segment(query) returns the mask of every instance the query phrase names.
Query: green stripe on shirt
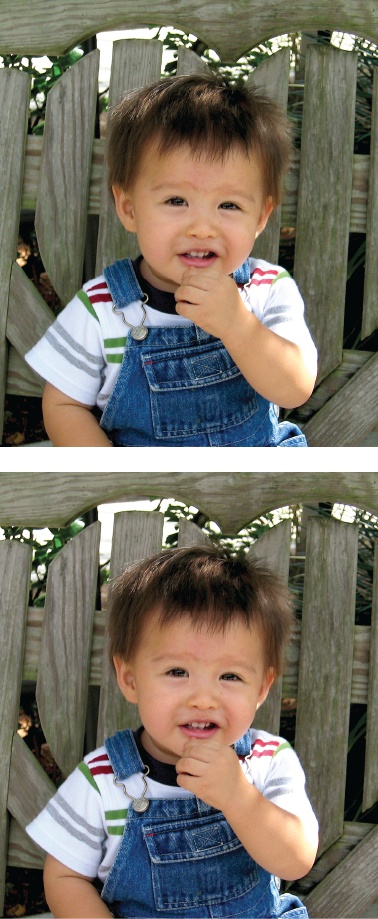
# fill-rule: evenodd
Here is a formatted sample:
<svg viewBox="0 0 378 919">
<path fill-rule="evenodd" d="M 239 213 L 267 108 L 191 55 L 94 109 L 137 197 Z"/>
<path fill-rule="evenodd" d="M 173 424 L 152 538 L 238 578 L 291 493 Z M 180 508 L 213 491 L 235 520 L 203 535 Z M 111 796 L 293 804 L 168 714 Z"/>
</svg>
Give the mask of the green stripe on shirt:
<svg viewBox="0 0 378 919">
<path fill-rule="evenodd" d="M 89 298 L 85 291 L 82 289 L 76 294 L 90 314 L 99 322 L 99 319 Z"/>
<path fill-rule="evenodd" d="M 284 749 L 288 749 L 287 748 L 291 749 L 291 745 L 289 742 L 285 741 L 279 745 L 273 755 L 273 758 L 280 752 Z"/>
<path fill-rule="evenodd" d="M 86 764 L 85 762 L 81 762 L 78 766 L 78 768 L 82 773 L 87 780 L 98 793 L 100 793 L 96 782 L 90 770 Z"/>
<path fill-rule="evenodd" d="M 282 270 L 276 277 L 272 282 L 272 286 L 278 281 L 282 279 L 287 277 L 291 278 L 291 276 L 289 272 L 285 270 Z"/>
</svg>

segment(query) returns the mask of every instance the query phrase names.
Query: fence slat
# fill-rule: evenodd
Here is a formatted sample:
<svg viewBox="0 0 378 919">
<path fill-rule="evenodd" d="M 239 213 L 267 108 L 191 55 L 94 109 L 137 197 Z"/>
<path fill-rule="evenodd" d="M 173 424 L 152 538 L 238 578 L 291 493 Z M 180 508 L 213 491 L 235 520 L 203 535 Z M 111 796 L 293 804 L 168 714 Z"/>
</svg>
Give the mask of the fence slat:
<svg viewBox="0 0 378 919">
<path fill-rule="evenodd" d="M 335 520 L 310 517 L 308 524 L 302 620 L 302 633 L 298 689 L 297 717 L 295 745 L 306 774 L 309 795 L 318 818 L 321 831 L 320 851 L 326 849 L 343 833 L 344 803 L 352 672 L 357 556 L 358 527 Z M 332 775 L 332 794 L 329 793 L 329 780 Z M 332 699 L 329 693 L 332 685 Z"/>
<path fill-rule="evenodd" d="M 363 912 L 375 899 L 378 894 L 377 868 L 378 854 L 378 827 L 375 827 L 343 860 L 304 900 L 309 913 L 313 919 L 322 919 L 329 913 L 331 904 L 333 919 L 352 919 Z"/>
<path fill-rule="evenodd" d="M 289 572 L 290 544 L 291 525 L 288 519 L 267 532 L 255 542 L 249 551 L 249 556 L 269 565 L 283 580 L 287 584 Z M 282 684 L 282 676 L 275 681 L 275 682 L 261 708 L 257 712 L 253 723 L 254 727 L 274 733 L 279 733 L 281 708 Z"/>
<path fill-rule="evenodd" d="M 367 720 L 365 767 L 363 801 L 363 811 L 374 805 L 378 799 L 378 759 L 377 755 L 378 745 L 378 721 L 377 717 L 378 705 L 378 553 L 376 544 L 375 548 L 373 594 L 369 670 Z"/>
<path fill-rule="evenodd" d="M 69 300 L 81 286 L 84 255 L 93 141 L 97 102 L 99 53 L 97 49 L 84 57 L 66 72 L 52 89 L 47 98 L 45 130 L 35 222 L 39 247 L 43 264 L 58 295 L 63 302 Z"/>
<path fill-rule="evenodd" d="M 1 209 L 0 232 L 0 434 L 3 429 L 5 392 L 6 390 L 7 356 L 6 331 L 10 276 L 12 262 L 16 256 L 20 210 L 27 124 L 29 109 L 30 79 L 28 75 L 11 68 L 2 68 L 0 72 L 0 110 L 2 114 L 0 128 L 0 195 Z"/>
<path fill-rule="evenodd" d="M 64 546 L 50 566 L 48 574 L 44 620 L 42 629 L 40 666 L 36 692 L 37 704 L 42 727 L 53 756 L 63 773 L 68 774 L 82 758 L 90 664 L 90 658 L 97 583 L 100 524 L 95 523 L 85 529 L 77 536 Z"/>
<path fill-rule="evenodd" d="M 307 47 L 301 153 L 301 165 L 298 194 L 297 233 L 294 273 L 305 301 L 307 320 L 319 351 L 319 381 L 341 362 L 342 350 L 352 179 L 357 54 L 315 44 Z"/>
<path fill-rule="evenodd" d="M 110 577 L 114 579 L 127 566 L 161 549 L 164 519 L 163 514 L 151 512 L 124 512 L 115 515 L 112 545 Z M 135 706 L 127 702 L 118 689 L 113 671 L 108 658 L 106 642 L 105 642 L 103 662 L 98 728 L 98 745 L 102 745 L 105 737 L 109 736 L 118 730 L 128 727 L 134 729 L 141 723 Z"/>
<path fill-rule="evenodd" d="M 374 67 L 372 107 L 372 115 L 369 172 L 369 193 L 367 217 L 365 266 L 364 287 L 363 312 L 361 338 L 364 339 L 374 332 L 378 325 L 378 303 L 376 293 L 376 287 L 378 271 L 378 73 Z"/>
<path fill-rule="evenodd" d="M 358 445 L 378 423 L 378 401 L 376 397 L 378 382 L 378 355 L 376 354 L 361 367 L 345 385 L 332 396 L 306 424 L 301 426 L 310 446 L 321 447 L 331 446 L 336 447 L 350 447 Z"/>
<path fill-rule="evenodd" d="M 17 541 L 0 541 L 0 640 L 1 656 L 0 679 L 0 694 L 2 702 L 2 712 L 0 722 L 0 838 L 2 842 L 0 849 L 0 913 L 2 913 L 7 852 L 8 826 L 7 799 L 13 735 L 17 727 L 19 708 L 22 672 L 24 643 L 30 579 L 31 557 L 30 547 Z"/>
<path fill-rule="evenodd" d="M 148 83 L 159 79 L 161 71 L 162 43 L 158 41 L 132 39 L 114 42 L 109 93 L 109 104 L 111 108 L 127 93 L 137 89 Z M 103 176 L 97 253 L 96 274 L 101 274 L 104 266 L 111 264 L 114 260 L 125 257 L 134 257 L 139 252 L 134 235 L 125 230 L 116 215 L 114 207 L 107 189 L 106 171 Z"/>
<path fill-rule="evenodd" d="M 250 85 L 255 86 L 275 100 L 286 113 L 287 108 L 290 60 L 290 49 L 284 47 L 281 51 L 271 56 L 254 70 L 248 81 Z M 278 206 L 271 216 L 265 229 L 261 235 L 256 241 L 253 250 L 253 257 L 262 258 L 273 263 L 278 263 L 282 206 Z"/>
</svg>

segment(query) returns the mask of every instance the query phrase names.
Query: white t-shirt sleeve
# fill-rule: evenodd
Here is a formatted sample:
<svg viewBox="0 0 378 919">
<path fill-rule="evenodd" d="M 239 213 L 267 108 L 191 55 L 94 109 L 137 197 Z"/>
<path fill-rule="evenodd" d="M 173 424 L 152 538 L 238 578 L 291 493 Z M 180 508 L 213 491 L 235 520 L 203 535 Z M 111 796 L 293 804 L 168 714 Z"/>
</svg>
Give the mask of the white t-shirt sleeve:
<svg viewBox="0 0 378 919">
<path fill-rule="evenodd" d="M 106 365 L 101 326 L 89 299 L 84 291 L 80 291 L 68 304 L 38 342 L 25 356 L 27 363 L 41 376 L 66 395 L 89 406 L 94 406 L 103 380 Z"/>
<path fill-rule="evenodd" d="M 98 874 L 99 866 L 103 858 L 106 835 L 106 829 L 104 825 L 104 815 L 100 793 L 81 771 L 82 763 L 66 780 L 44 809 L 26 828 L 26 832 L 39 846 L 67 867 L 89 878 L 95 878 Z"/>
</svg>

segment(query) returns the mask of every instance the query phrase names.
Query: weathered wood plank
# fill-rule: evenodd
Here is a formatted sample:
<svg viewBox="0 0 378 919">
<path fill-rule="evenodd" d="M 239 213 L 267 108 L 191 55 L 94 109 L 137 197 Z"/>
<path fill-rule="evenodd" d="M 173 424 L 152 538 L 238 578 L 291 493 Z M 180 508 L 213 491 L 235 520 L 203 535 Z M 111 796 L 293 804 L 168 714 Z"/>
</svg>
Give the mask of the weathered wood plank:
<svg viewBox="0 0 378 919">
<path fill-rule="evenodd" d="M 6 390 L 7 394 L 36 397 L 41 397 L 44 383 L 30 368 L 14 348 L 10 345 L 8 357 L 8 368 Z"/>
<path fill-rule="evenodd" d="M 178 49 L 177 64 L 177 75 L 187 75 L 195 73 L 205 73 L 209 72 L 209 68 L 197 54 L 184 46 L 180 46 Z"/>
<path fill-rule="evenodd" d="M 341 502 L 366 509 L 376 514 L 378 510 L 378 480 L 375 472 L 357 472 L 342 468 L 337 472 L 270 472 L 227 472 L 189 471 L 192 460 L 191 452 L 186 449 L 184 459 L 186 469 L 179 472 L 104 472 L 100 473 L 62 472 L 33 472 L 33 489 L 30 488 L 30 474 L 21 472 L 3 472 L 1 476 L 0 507 L 0 525 L 19 524 L 21 519 L 24 525 L 33 527 L 62 526 L 97 505 L 105 502 L 131 500 L 137 496 L 171 497 L 198 508 L 230 534 L 236 534 L 250 521 L 272 509 L 299 503 L 316 503 L 320 501 Z"/>
<path fill-rule="evenodd" d="M 307 51 L 301 149 L 301 166 L 298 194 L 297 227 L 294 273 L 305 301 L 307 320 L 319 352 L 319 365 L 318 380 L 322 379 L 341 362 L 349 233 L 354 131 L 357 54 L 314 44 L 308 46 Z"/>
<path fill-rule="evenodd" d="M 203 546 L 208 546 L 210 542 L 209 536 L 201 530 L 191 521 L 183 519 L 179 522 L 178 543 L 178 547 Z"/>
<path fill-rule="evenodd" d="M 10 822 L 8 852 L 8 866 L 36 869 L 42 870 L 44 864 L 45 854 L 35 845 L 27 834 L 21 828 L 15 819 L 11 818 Z"/>
<path fill-rule="evenodd" d="M 158 41 L 132 39 L 114 42 L 113 47 L 113 52 L 109 93 L 109 104 L 110 108 L 116 104 L 126 94 L 160 78 L 162 53 L 162 44 Z M 107 188 L 107 178 L 104 172 L 102 186 L 96 268 L 96 274 L 100 274 L 105 266 L 110 264 L 116 259 L 128 256 L 134 258 L 138 251 L 136 240 L 134 236 L 123 228 L 117 216 Z"/>
<path fill-rule="evenodd" d="M 287 520 L 268 531 L 254 543 L 248 553 L 250 557 L 270 566 L 281 578 L 287 584 L 289 572 L 291 521 Z M 254 721 L 254 727 L 279 734 L 281 708 L 282 686 L 282 677 L 279 677 L 271 689 L 266 700 L 256 714 Z"/>
<path fill-rule="evenodd" d="M 105 29 L 128 28 L 143 25 L 171 25 L 185 32 L 194 33 L 227 60 L 237 59 L 248 49 L 270 37 L 295 30 L 314 32 L 321 26 L 362 35 L 377 43 L 378 37 L 378 10 L 371 0 L 346 0 L 341 4 L 329 4 L 329 0 L 319 0 L 315 6 L 301 0 L 294 0 L 289 4 L 284 0 L 278 0 L 262 5 L 260 0 L 207 0 L 206 4 L 197 0 L 189 5 L 185 0 L 161 0 L 140 0 L 136 6 L 135 0 L 81 0 L 79 15 L 77 0 L 49 0 L 49 15 L 46 19 L 45 0 L 35 0 L 32 10 L 21 0 L 2 0 L 3 25 L 0 43 L 0 54 L 16 51 L 32 55 L 45 54 L 60 54 L 83 39 Z"/>
<path fill-rule="evenodd" d="M 13 262 L 10 281 L 9 302 L 7 329 L 7 335 L 8 339 L 21 355 L 25 354 L 42 336 L 54 320 L 54 315 L 35 286 L 17 263 Z"/>
<path fill-rule="evenodd" d="M 0 849 L 0 913 L 4 903 L 4 883 L 7 852 L 8 826 L 7 800 L 13 736 L 18 720 L 24 644 L 30 577 L 31 557 L 31 548 L 16 541 L 0 541 L 0 640 L 1 656 L 0 679 L 0 693 L 2 701 L 2 715 L 0 721 L 0 837 L 3 843 Z"/>
<path fill-rule="evenodd" d="M 312 516 L 308 522 L 304 591 L 302 615 L 302 634 L 299 672 L 295 745 L 306 774 L 309 795 L 320 824 L 320 851 L 326 849 L 342 834 L 344 818 L 344 805 L 353 651 L 358 527 L 335 520 Z"/>
<path fill-rule="evenodd" d="M 376 354 L 361 367 L 361 368 L 302 428 L 307 437 L 309 446 L 321 446 L 346 447 L 357 446 L 376 426 L 378 422 L 378 355 Z"/>
<path fill-rule="evenodd" d="M 24 155 L 28 115 L 30 86 L 29 76 L 14 69 L 1 69 L 0 74 L 0 109 L 1 113 L 0 132 L 0 192 L 1 210 L 0 233 L 0 433 L 2 433 L 4 416 L 4 404 L 7 370 L 7 355 L 6 332 L 10 276 L 12 262 L 16 255 L 19 221 Z"/>
<path fill-rule="evenodd" d="M 363 811 L 373 806 L 378 801 L 378 760 L 377 756 L 378 742 L 378 721 L 377 717 L 378 705 L 378 555 L 377 546 L 375 547 L 373 592 L 369 673 L 366 744 L 365 767 L 363 801 Z"/>
<path fill-rule="evenodd" d="M 23 829 L 45 806 L 55 793 L 56 789 L 54 785 L 27 745 L 18 734 L 14 732 L 12 747 L 12 752 L 8 799 L 7 803 L 9 811 Z"/>
<path fill-rule="evenodd" d="M 46 116 L 38 198 L 35 219 L 35 223 L 40 253 L 46 271 L 59 298 L 66 303 L 81 286 L 85 243 L 89 188 L 98 88 L 99 51 L 95 50 L 81 59 L 62 76 L 47 97 Z"/>
<path fill-rule="evenodd" d="M 377 872 L 378 848 L 378 827 L 375 827 L 343 860 L 304 900 L 309 913 L 313 919 L 322 919 L 326 916 L 331 916 L 337 919 L 360 916 L 369 905 L 374 902 L 378 895 L 378 876 Z"/>
<path fill-rule="evenodd" d="M 113 580 L 125 567 L 161 549 L 164 518 L 160 513 L 138 512 L 126 512 L 115 515 L 113 533 L 110 576 Z M 112 667 L 108 658 L 107 647 L 105 647 L 103 656 L 102 683 L 98 724 L 98 744 L 102 745 L 105 737 L 109 736 L 116 731 L 127 727 L 134 728 L 141 724 L 136 706 L 126 702 L 118 689 Z"/>
<path fill-rule="evenodd" d="M 359 233 L 366 233 L 369 168 L 370 156 L 363 154 L 354 154 L 353 159 L 352 188 L 350 223 L 350 232 Z M 35 210 L 37 198 L 43 138 L 39 137 L 27 136 L 25 167 L 21 206 L 26 209 Z M 292 165 L 284 184 L 284 195 L 281 224 L 285 227 L 295 227 L 296 223 L 298 184 L 300 165 L 300 152 L 295 149 Z M 105 140 L 96 138 L 93 144 L 92 162 L 88 206 L 88 214 L 99 214 L 100 210 Z M 183 48 L 182 63 L 182 72 L 196 72 L 197 61 L 201 62 L 195 54 Z"/>
<path fill-rule="evenodd" d="M 46 592 L 46 600 L 41 642 L 41 654 L 36 694 L 39 714 L 43 731 L 48 740 L 52 755 L 64 774 L 68 774 L 82 758 L 90 664 L 91 641 L 97 583 L 100 524 L 96 523 L 85 529 L 67 544 L 56 557 L 49 568 Z"/>
<path fill-rule="evenodd" d="M 255 86 L 268 95 L 286 112 L 287 108 L 290 64 L 290 48 L 284 48 L 279 52 L 273 55 L 261 64 L 251 75 L 248 81 L 251 86 Z M 256 241 L 253 248 L 253 257 L 262 258 L 274 264 L 278 262 L 281 222 L 281 206 L 278 206 L 272 214 L 264 231 Z"/>
<path fill-rule="evenodd" d="M 378 74 L 375 69 L 373 85 L 371 138 L 370 147 L 369 194 L 367 217 L 367 224 L 363 311 L 361 335 L 362 340 L 367 337 L 378 327 L 378 307 L 376 291 L 376 287 L 378 272 Z"/>
</svg>

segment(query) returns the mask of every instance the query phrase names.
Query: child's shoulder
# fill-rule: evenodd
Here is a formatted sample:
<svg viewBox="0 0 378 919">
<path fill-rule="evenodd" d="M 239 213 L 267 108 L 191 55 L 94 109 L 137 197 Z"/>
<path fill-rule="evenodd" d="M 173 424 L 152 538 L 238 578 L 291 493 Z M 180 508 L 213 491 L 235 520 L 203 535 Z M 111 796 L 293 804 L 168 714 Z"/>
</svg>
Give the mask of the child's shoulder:
<svg viewBox="0 0 378 919">
<path fill-rule="evenodd" d="M 273 758 L 277 753 L 283 749 L 292 749 L 290 743 L 284 738 L 278 735 L 274 735 L 266 731 L 252 728 L 250 729 L 251 747 L 251 755 L 257 758 Z"/>
</svg>

